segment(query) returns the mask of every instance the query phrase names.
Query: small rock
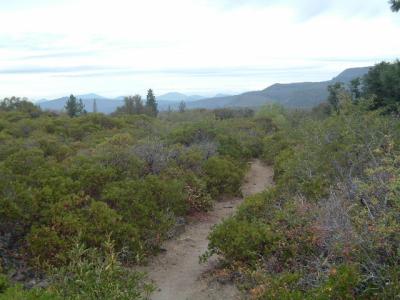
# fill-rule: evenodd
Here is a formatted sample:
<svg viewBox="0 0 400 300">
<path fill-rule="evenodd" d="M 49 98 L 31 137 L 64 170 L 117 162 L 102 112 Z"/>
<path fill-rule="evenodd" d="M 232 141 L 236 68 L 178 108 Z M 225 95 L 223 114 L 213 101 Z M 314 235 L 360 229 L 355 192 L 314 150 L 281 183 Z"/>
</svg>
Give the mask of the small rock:
<svg viewBox="0 0 400 300">
<path fill-rule="evenodd" d="M 43 280 L 39 282 L 36 284 L 36 287 L 41 288 L 47 288 L 49 285 L 50 284 L 49 281 L 45 280 Z"/>
<path fill-rule="evenodd" d="M 17 273 L 11 278 L 15 281 L 21 282 L 25 280 L 26 278 L 26 277 L 23 273 L 19 272 Z"/>
</svg>

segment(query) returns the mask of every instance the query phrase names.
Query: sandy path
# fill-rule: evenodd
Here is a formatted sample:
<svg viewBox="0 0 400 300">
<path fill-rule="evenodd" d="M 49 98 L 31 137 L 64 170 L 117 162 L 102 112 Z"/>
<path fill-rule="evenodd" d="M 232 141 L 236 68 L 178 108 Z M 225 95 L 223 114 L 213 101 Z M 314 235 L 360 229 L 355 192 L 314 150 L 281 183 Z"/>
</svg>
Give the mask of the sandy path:
<svg viewBox="0 0 400 300">
<path fill-rule="evenodd" d="M 199 220 L 190 222 L 186 227 L 186 232 L 177 238 L 167 241 L 164 245 L 166 252 L 154 258 L 151 262 L 144 270 L 149 273 L 149 278 L 153 280 L 159 289 L 152 295 L 151 299 L 156 300 L 189 300 L 216 299 L 240 299 L 239 293 L 235 287 L 228 284 L 222 285 L 215 283 L 211 284 L 201 276 L 213 268 L 217 262 L 217 258 L 213 258 L 207 264 L 199 264 L 199 256 L 207 250 L 208 242 L 207 237 L 211 229 L 214 225 L 219 223 L 225 218 L 233 214 L 234 210 L 244 200 L 239 198 L 236 198 L 225 201 L 216 203 L 214 210 L 203 217 Z M 272 184 L 273 172 L 271 168 L 264 165 L 258 159 L 252 163 L 242 188 L 244 196 L 259 193 Z"/>
</svg>

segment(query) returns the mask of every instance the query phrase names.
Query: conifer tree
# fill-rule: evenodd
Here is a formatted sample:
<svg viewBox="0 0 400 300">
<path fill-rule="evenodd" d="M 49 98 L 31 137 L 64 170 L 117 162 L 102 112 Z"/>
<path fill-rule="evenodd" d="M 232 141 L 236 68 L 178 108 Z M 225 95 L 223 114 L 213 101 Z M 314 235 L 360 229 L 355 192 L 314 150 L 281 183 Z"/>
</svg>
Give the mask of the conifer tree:
<svg viewBox="0 0 400 300">
<path fill-rule="evenodd" d="M 400 0 L 391 0 L 390 2 L 392 11 L 396 12 L 400 11 Z"/>
<path fill-rule="evenodd" d="M 328 102 L 334 110 L 334 111 L 338 113 L 339 112 L 340 100 L 340 95 L 344 93 L 345 93 L 345 89 L 343 85 L 343 83 L 339 82 L 332 85 L 328 86 L 328 89 L 329 95 L 327 100 Z"/>
<path fill-rule="evenodd" d="M 134 96 L 128 96 L 124 98 L 124 105 L 122 106 L 117 108 L 116 113 L 119 114 L 126 114 L 130 115 L 135 114 L 141 114 L 145 113 L 145 107 L 144 107 L 142 99 L 140 95 L 136 95 Z"/>
<path fill-rule="evenodd" d="M 181 101 L 179 105 L 179 111 L 180 113 L 184 113 L 186 110 L 186 105 L 185 101 Z"/>
<path fill-rule="evenodd" d="M 93 101 L 93 113 L 97 113 L 98 112 L 97 107 L 97 103 L 95 98 Z"/>
<path fill-rule="evenodd" d="M 146 105 L 146 111 L 148 115 L 155 117 L 158 115 L 158 105 L 152 89 L 149 89 L 148 91 Z"/>
<path fill-rule="evenodd" d="M 75 96 L 71 94 L 69 98 L 66 103 L 65 108 L 67 112 L 67 114 L 71 117 L 75 117 L 80 115 L 84 113 L 85 112 L 84 105 L 81 99 L 78 102 Z"/>
<path fill-rule="evenodd" d="M 144 108 L 143 102 L 141 96 L 139 95 L 135 95 L 133 98 L 134 106 L 134 110 L 135 114 L 143 114 L 145 109 Z"/>
</svg>

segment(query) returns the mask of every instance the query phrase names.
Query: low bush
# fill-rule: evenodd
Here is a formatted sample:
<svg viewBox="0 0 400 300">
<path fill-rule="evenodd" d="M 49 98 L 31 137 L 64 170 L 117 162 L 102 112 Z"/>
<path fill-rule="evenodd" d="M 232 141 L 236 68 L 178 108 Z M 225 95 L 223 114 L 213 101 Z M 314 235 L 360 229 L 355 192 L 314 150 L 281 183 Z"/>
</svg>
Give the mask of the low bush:
<svg viewBox="0 0 400 300">
<path fill-rule="evenodd" d="M 248 198 L 234 216 L 215 228 L 209 237 L 210 241 L 208 255 L 219 254 L 236 271 L 241 273 L 245 279 L 242 283 L 255 299 L 395 299 L 399 294 L 399 272 L 395 271 L 400 262 L 399 183 L 399 147 L 398 120 L 369 110 L 369 100 L 359 99 L 356 104 L 344 99 L 338 106 L 339 113 L 317 117 L 307 114 L 295 114 L 292 119 L 290 114 L 279 112 L 279 122 L 278 131 L 270 133 L 264 140 L 265 150 L 263 156 L 266 161 L 274 164 L 276 186 L 270 190 Z M 282 121 L 281 116 L 288 116 L 291 122 Z"/>
<path fill-rule="evenodd" d="M 226 194 L 227 195 L 239 195 L 240 191 L 241 182 L 244 174 L 243 169 L 233 163 L 229 160 L 221 157 L 213 157 L 205 162 L 204 166 L 203 166 L 206 177 L 207 188 L 212 196 L 215 197 Z"/>
<path fill-rule="evenodd" d="M 209 237 L 209 251 L 206 255 L 206 257 L 215 254 L 224 256 L 229 262 L 238 261 L 248 263 L 254 265 L 258 262 L 260 257 L 272 241 L 276 237 L 267 225 L 252 222 L 236 220 L 237 219 L 229 219 L 215 228 Z"/>
<path fill-rule="evenodd" d="M 212 111 L 198 110 L 181 113 L 165 113 L 159 118 L 140 115 L 123 115 L 108 116 L 101 114 L 84 114 L 71 118 L 65 115 L 41 111 L 32 104 L 15 98 L 0 103 L 0 235 L 7 235 L 7 240 L 1 244 L 1 254 L 5 261 L 22 260 L 21 265 L 46 273 L 47 267 L 62 268 L 72 263 L 69 254 L 77 239 L 89 248 L 88 252 L 96 249 L 96 256 L 105 255 L 104 240 L 109 236 L 120 255 L 118 259 L 127 264 L 142 262 L 157 252 L 177 221 L 189 213 L 211 210 L 214 200 L 224 194 L 239 194 L 240 186 L 247 160 L 260 153 L 261 130 L 253 119 L 250 111 L 243 111 L 223 120 L 217 120 Z M 33 290 L 30 294 L 19 286 L 10 286 L 6 291 L 15 298 L 47 295 L 45 291 Z"/>
<path fill-rule="evenodd" d="M 119 253 L 115 252 L 112 242 L 108 241 L 104 242 L 103 248 L 106 250 L 100 253 L 93 248 L 86 248 L 80 244 L 76 244 L 68 254 L 68 264 L 54 271 L 52 278 L 52 283 L 51 290 L 62 299 L 79 299 L 102 300 L 114 299 L 118 300 L 129 299 L 145 299 L 154 290 L 152 285 L 142 283 L 143 275 L 123 267 L 118 260 Z"/>
</svg>

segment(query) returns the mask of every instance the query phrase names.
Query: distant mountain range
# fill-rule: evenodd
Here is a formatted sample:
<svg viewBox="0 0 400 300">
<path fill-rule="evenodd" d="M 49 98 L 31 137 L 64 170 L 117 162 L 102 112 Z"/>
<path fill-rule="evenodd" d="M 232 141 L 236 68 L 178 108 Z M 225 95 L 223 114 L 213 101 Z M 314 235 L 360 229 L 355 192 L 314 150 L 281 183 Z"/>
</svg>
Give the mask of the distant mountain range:
<svg viewBox="0 0 400 300">
<path fill-rule="evenodd" d="M 116 109 L 124 104 L 124 96 L 117 97 L 112 99 L 105 97 L 92 93 L 89 94 L 77 95 L 76 96 L 77 99 L 81 99 L 85 106 L 85 109 L 89 112 L 93 112 L 93 106 L 94 100 L 96 100 L 97 108 L 98 112 L 101 112 L 107 114 L 114 112 Z M 188 103 L 202 99 L 207 98 L 203 96 L 193 95 L 189 96 L 181 93 L 173 92 L 175 93 L 168 93 L 157 97 L 158 104 L 161 111 L 166 111 L 169 107 L 172 109 L 177 109 L 181 101 Z M 43 99 L 39 100 L 36 102 L 41 108 L 45 110 L 58 111 L 62 111 L 64 108 L 69 96 L 64 97 L 51 100 Z M 221 94 L 219 94 L 214 97 L 220 97 Z"/>
<path fill-rule="evenodd" d="M 211 98 L 195 95 L 190 96 L 175 92 L 162 95 L 157 97 L 160 111 L 164 111 L 170 108 L 176 110 L 181 101 L 185 101 L 188 108 L 202 108 L 211 109 L 227 107 L 258 107 L 268 103 L 278 103 L 284 106 L 292 108 L 310 108 L 315 106 L 326 100 L 328 96 L 327 86 L 339 82 L 347 84 L 354 79 L 365 75 L 369 71 L 369 67 L 347 69 L 331 80 L 319 82 L 310 82 L 283 84 L 275 84 L 261 91 L 253 91 L 234 96 L 219 94 Z M 123 105 L 123 96 L 111 99 L 95 94 L 76 95 L 77 98 L 82 100 L 88 112 L 92 112 L 94 99 L 96 99 L 97 108 L 99 112 L 108 114 L 114 112 L 119 107 Z M 37 102 L 40 107 L 45 110 L 60 111 L 64 109 L 68 97 L 63 97 L 52 100 L 48 100 L 44 99 Z"/>
<path fill-rule="evenodd" d="M 188 103 L 188 108 L 207 108 L 212 109 L 226 107 L 257 107 L 269 103 L 278 103 L 284 106 L 294 108 L 310 108 L 315 106 L 326 100 L 328 96 L 327 86 L 328 86 L 337 82 L 342 82 L 345 84 L 349 84 L 351 80 L 363 76 L 368 73 L 370 67 L 364 67 L 362 68 L 355 68 L 347 69 L 331 80 L 320 82 L 310 82 L 283 84 L 275 84 L 261 91 L 247 92 L 239 95 L 231 96 L 210 98 Z"/>
<path fill-rule="evenodd" d="M 93 112 L 93 108 L 94 100 L 96 100 L 97 109 L 99 113 L 100 112 L 107 114 L 114 112 L 116 108 L 123 105 L 123 99 L 115 98 L 117 99 L 110 99 L 100 96 L 96 94 L 87 94 L 83 95 L 77 95 L 76 98 L 81 99 L 84 105 L 85 105 L 85 109 L 89 112 Z M 44 110 L 57 111 L 63 111 L 69 96 L 66 96 L 61 98 L 50 100 L 44 100 L 38 101 L 38 105 Z"/>
<path fill-rule="evenodd" d="M 173 93 L 168 93 L 157 97 L 157 100 L 160 101 L 179 102 L 183 101 L 188 102 L 195 101 L 203 99 L 207 98 L 206 97 L 197 95 L 188 96 L 184 94 L 175 92 L 171 92 Z"/>
</svg>

